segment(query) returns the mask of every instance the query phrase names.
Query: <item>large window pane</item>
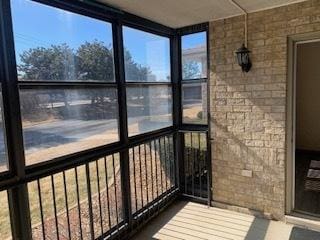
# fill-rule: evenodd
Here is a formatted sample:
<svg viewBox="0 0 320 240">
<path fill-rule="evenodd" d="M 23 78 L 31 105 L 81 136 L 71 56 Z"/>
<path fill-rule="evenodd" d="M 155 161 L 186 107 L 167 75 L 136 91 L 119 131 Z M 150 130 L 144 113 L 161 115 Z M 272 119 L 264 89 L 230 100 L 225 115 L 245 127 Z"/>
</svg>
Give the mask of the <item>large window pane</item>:
<svg viewBox="0 0 320 240">
<path fill-rule="evenodd" d="M 5 126 L 3 114 L 3 108 L 2 95 L 1 84 L 0 86 L 0 172 L 7 171 L 8 169 L 8 162 L 6 145 L 5 128 Z"/>
<path fill-rule="evenodd" d="M 183 36 L 182 39 L 182 76 L 184 80 L 202 78 L 207 78 L 207 55 L 206 36 L 206 32 L 200 32 L 202 33 L 197 33 Z"/>
<path fill-rule="evenodd" d="M 117 104 L 117 94 L 115 89 L 87 88 L 85 89 L 75 89 L 63 90 L 57 89 L 35 90 L 21 90 L 20 97 L 23 126 L 24 146 L 25 147 L 26 159 L 28 165 L 84 150 L 114 142 L 118 140 L 118 122 L 117 117 L 118 113 Z"/>
<path fill-rule="evenodd" d="M 169 39 L 164 37 L 159 36 L 127 27 L 124 27 L 123 30 L 124 39 L 124 43 L 125 51 L 124 49 L 125 61 L 125 71 L 126 81 L 141 82 L 153 82 L 157 81 L 164 82 L 170 82 L 170 48 Z"/>
<path fill-rule="evenodd" d="M 207 124 L 207 83 L 205 82 L 200 82 L 198 83 L 187 83 L 182 85 L 182 95 L 183 101 L 182 99 L 183 109 L 183 122 L 185 123 L 198 124 Z"/>
<path fill-rule="evenodd" d="M 112 31 L 111 24 L 98 20 L 80 15 L 27 0 L 11 0 L 16 57 L 19 80 L 42 81 L 114 81 L 113 53 L 112 44 Z"/>
<path fill-rule="evenodd" d="M 172 125 L 172 102 L 171 87 L 167 86 L 142 86 L 140 87 L 128 87 L 127 90 L 128 121 L 128 126 L 129 136 L 131 136 L 162 128 L 167 127 Z"/>
</svg>

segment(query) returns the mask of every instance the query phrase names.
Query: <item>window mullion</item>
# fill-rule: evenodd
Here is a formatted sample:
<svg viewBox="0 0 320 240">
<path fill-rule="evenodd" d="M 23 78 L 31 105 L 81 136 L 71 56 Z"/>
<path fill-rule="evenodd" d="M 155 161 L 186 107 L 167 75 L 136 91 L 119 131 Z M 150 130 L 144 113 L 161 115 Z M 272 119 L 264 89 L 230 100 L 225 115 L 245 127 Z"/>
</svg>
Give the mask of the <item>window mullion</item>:
<svg viewBox="0 0 320 240">
<path fill-rule="evenodd" d="M 25 174 L 25 160 L 23 147 L 22 128 L 20 109 L 18 85 L 17 81 L 16 62 L 14 49 L 12 25 L 10 5 L 10 1 L 0 1 L 0 31 L 1 29 L 0 41 L 2 44 L 0 48 L 3 71 L 3 87 L 4 113 L 6 125 L 6 129 L 9 165 L 13 175 L 19 178 L 24 178 Z M 27 186 L 26 184 L 22 184 L 8 190 L 8 198 L 13 239 L 31 239 L 31 225 Z"/>
<path fill-rule="evenodd" d="M 128 136 L 128 132 L 126 94 L 125 76 L 124 67 L 124 50 L 123 43 L 122 22 L 118 21 L 112 25 L 113 33 L 113 44 L 115 64 L 115 78 L 117 83 L 118 95 L 119 122 L 120 144 L 127 145 L 129 141 Z M 131 194 L 130 185 L 130 181 L 127 180 L 130 179 L 129 153 L 129 149 L 126 148 L 120 152 L 121 181 L 122 193 L 122 198 L 124 210 L 124 219 L 130 227 L 132 223 Z"/>
</svg>

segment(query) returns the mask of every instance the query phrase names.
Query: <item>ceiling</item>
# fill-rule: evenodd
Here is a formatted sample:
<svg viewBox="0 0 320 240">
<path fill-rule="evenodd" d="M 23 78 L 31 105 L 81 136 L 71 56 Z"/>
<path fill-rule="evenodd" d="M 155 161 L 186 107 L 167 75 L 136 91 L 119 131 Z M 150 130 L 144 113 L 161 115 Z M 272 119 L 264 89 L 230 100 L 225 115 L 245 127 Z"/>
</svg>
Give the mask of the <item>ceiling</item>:
<svg viewBox="0 0 320 240">
<path fill-rule="evenodd" d="M 173 28 L 177 28 L 190 25 L 233 16 L 241 14 L 241 11 L 228 0 L 98 0 L 101 2 L 125 11 L 165 25 Z M 304 0 L 237 0 L 235 1 L 248 12 L 253 12 L 261 10 L 280 6 L 303 1 Z"/>
</svg>

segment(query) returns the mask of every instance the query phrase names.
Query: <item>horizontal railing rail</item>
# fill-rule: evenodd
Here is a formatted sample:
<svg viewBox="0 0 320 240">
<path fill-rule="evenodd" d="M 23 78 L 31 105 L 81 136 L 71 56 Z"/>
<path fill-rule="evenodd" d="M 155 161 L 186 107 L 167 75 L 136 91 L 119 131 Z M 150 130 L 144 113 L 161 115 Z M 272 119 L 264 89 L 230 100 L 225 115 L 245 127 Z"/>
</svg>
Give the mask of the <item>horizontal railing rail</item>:
<svg viewBox="0 0 320 240">
<path fill-rule="evenodd" d="M 31 167 L 31 166 L 26 169 L 26 175 L 22 178 L 15 177 L 4 181 L 0 181 L 0 191 L 9 189 L 21 184 L 24 184 L 37 179 L 43 177 L 83 164 L 89 161 L 94 160 L 100 157 L 113 154 L 130 148 L 134 146 L 149 140 L 163 136 L 167 134 L 173 134 L 177 131 L 171 127 L 162 129 L 158 130 L 152 132 L 129 138 L 129 143 L 125 144 L 115 143 L 102 148 L 100 148 L 95 151 L 85 151 L 83 155 L 73 157 L 73 155 L 70 155 L 66 158 L 54 160 L 47 162 L 42 163 Z"/>
<path fill-rule="evenodd" d="M 121 239 L 131 234 L 160 211 L 179 194 L 177 179 L 176 154 L 174 142 L 175 131 L 168 129 L 164 131 L 160 131 L 154 135 L 146 135 L 144 139 L 135 138 L 124 148 L 116 148 L 104 155 L 100 155 L 90 159 L 74 161 L 70 163 L 55 166 L 51 169 L 41 169 L 10 185 L 3 185 L 2 189 L 8 190 L 4 187 L 14 187 L 18 184 L 26 184 L 28 191 L 28 202 L 31 221 L 32 239 L 112 239 L 117 238 Z M 129 172 L 123 174 L 121 151 L 128 151 L 129 159 Z M 129 218 L 125 216 L 125 196 L 128 196 L 131 206 L 131 210 Z M 122 186 L 125 181 L 130 181 L 130 192 L 123 192 Z M 7 224 L 7 231 L 10 232 L 10 224 Z M 131 222 L 126 221 L 131 218 Z"/>
</svg>

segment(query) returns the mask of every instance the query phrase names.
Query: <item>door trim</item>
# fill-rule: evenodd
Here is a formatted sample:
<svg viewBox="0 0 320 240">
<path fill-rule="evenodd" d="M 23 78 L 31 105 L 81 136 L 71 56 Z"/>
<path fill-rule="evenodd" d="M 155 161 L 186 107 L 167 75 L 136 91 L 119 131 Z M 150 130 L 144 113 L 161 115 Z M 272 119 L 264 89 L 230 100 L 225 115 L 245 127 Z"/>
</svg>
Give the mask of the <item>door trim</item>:
<svg viewBox="0 0 320 240">
<path fill-rule="evenodd" d="M 285 214 L 291 214 L 294 210 L 295 205 L 294 201 L 295 197 L 295 143 L 296 107 L 296 60 L 297 46 L 300 44 L 320 41 L 320 32 L 314 32 L 310 33 L 300 34 L 289 36 L 287 40 L 287 46 L 288 50 L 287 59 L 287 91 L 286 132 L 286 187 Z"/>
</svg>

